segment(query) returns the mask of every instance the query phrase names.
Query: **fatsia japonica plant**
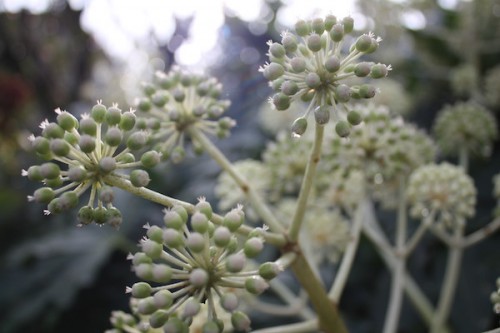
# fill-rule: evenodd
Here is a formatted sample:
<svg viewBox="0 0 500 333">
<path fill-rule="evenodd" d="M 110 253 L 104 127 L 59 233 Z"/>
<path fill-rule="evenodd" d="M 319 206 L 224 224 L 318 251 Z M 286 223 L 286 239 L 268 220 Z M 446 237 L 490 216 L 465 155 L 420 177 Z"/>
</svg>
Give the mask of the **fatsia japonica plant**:
<svg viewBox="0 0 500 333">
<path fill-rule="evenodd" d="M 447 106 L 438 115 L 432 137 L 383 105 L 371 101 L 380 92 L 373 82 L 385 79 L 392 69 L 390 65 L 370 61 L 370 55 L 382 46 L 382 39 L 369 32 L 355 37 L 353 18 L 326 17 L 297 21 L 294 31 L 283 32 L 280 41 L 269 41 L 268 61 L 260 69 L 273 91 L 267 112 L 297 114 L 296 119 L 276 134 L 259 159 L 231 162 L 213 142 L 212 138 L 226 139 L 237 122 L 223 115 L 231 103 L 222 98 L 222 85 L 214 78 L 175 67 L 166 73 L 158 72 L 150 83 L 143 84 L 143 94 L 129 111 L 100 101 L 79 119 L 57 108 L 55 121 L 42 122 L 40 135 L 31 137 L 34 152 L 46 161 L 22 171 L 29 179 L 43 183 L 28 199 L 46 205 L 45 214 L 59 214 L 78 207 L 76 218 L 80 227 L 93 223 L 115 227 L 127 222 L 125 215 L 113 205 L 116 189 L 120 189 L 163 206 L 163 220 L 148 222 L 138 252 L 128 255 L 138 281 L 125 289 L 130 295 L 130 312 L 116 311 L 111 316 L 112 332 L 221 333 L 252 331 L 252 307 L 273 315 L 295 318 L 290 324 L 254 330 L 261 333 L 284 332 L 311 332 L 344 333 L 349 331 L 338 307 L 352 267 L 361 235 L 366 236 L 376 248 L 392 276 L 383 332 L 397 333 L 403 299 L 408 298 L 432 333 L 451 332 L 447 326 L 463 252 L 469 246 L 483 239 L 500 225 L 499 218 L 469 236 L 465 234 L 466 221 L 474 215 L 477 192 L 473 180 L 467 173 L 469 159 L 477 155 L 487 157 L 497 136 L 497 123 L 487 107 L 475 100 Z M 197 202 L 185 202 L 151 190 L 148 169 L 163 163 L 182 163 L 193 154 L 208 154 L 220 167 L 221 173 L 214 186 L 217 204 L 200 197 Z M 432 303 L 407 270 L 407 263 L 422 237 L 429 232 L 438 237 L 450 250 L 441 293 L 436 304 Z M 391 240 L 377 218 L 375 203 L 394 213 L 395 240 Z M 296 293 L 279 277 L 286 269 L 293 272 L 302 290 Z M 436 162 L 437 151 L 458 157 L 459 165 Z M 336 274 L 333 282 L 324 281 L 320 269 L 326 264 Z M 268 304 L 258 296 L 264 293 L 272 293 L 281 299 L 281 304 Z M 260 260 L 267 247 L 276 249 L 277 257 Z M 498 292 L 491 296 L 498 312 Z M 500 180 L 495 194 L 500 197 Z"/>
</svg>

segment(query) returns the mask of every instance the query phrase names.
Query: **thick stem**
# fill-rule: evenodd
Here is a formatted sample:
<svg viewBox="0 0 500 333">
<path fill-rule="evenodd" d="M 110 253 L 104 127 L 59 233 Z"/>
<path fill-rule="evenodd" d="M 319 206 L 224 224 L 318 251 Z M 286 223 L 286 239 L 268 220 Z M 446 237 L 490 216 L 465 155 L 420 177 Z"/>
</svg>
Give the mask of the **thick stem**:
<svg viewBox="0 0 500 333">
<path fill-rule="evenodd" d="M 460 276 L 460 270 L 463 253 L 463 248 L 455 245 L 449 249 L 448 262 L 447 262 L 445 274 L 435 316 L 433 322 L 432 321 L 431 333 L 441 333 L 443 330 L 443 326 L 447 320 L 450 313 L 459 276 Z M 457 245 L 463 237 L 464 227 L 456 227 L 454 234 L 454 239 Z"/>
<path fill-rule="evenodd" d="M 289 231 L 289 238 L 292 242 L 297 241 L 300 229 L 303 222 L 307 204 L 314 180 L 317 166 L 320 160 L 324 131 L 324 126 L 316 123 L 315 132 L 315 138 L 310 156 L 307 164 L 298 199 L 294 215 Z"/>
<path fill-rule="evenodd" d="M 211 141 L 204 133 L 194 126 L 190 126 L 187 130 L 192 138 L 197 141 L 222 169 L 227 172 L 240 188 L 247 197 L 256 213 L 257 213 L 270 228 L 272 231 L 281 233 L 285 231 L 283 225 L 278 221 L 269 208 L 246 180 L 237 172 L 232 164 L 225 156 Z"/>
<path fill-rule="evenodd" d="M 364 198 L 359 204 L 356 210 L 354 221 L 351 232 L 351 238 L 344 255 L 333 285 L 332 286 L 329 292 L 329 297 L 334 303 L 339 304 L 341 296 L 346 284 L 358 248 L 360 235 L 363 223 L 365 209 L 367 204 L 367 202 Z"/>
<path fill-rule="evenodd" d="M 386 316 L 383 332 L 386 333 L 395 333 L 397 329 L 398 325 L 403 297 L 404 276 L 405 276 L 406 257 L 402 255 L 405 248 L 407 229 L 407 215 L 406 208 L 405 185 L 405 180 L 401 176 L 400 181 L 399 195 L 398 214 L 397 218 L 395 250 L 399 255 L 395 255 L 395 263 L 393 271 L 393 276 L 390 295 L 389 307 Z"/>
<path fill-rule="evenodd" d="M 301 286 L 305 289 L 309 296 L 311 302 L 319 318 L 319 328 L 325 333 L 349 333 L 341 317 L 340 316 L 336 305 L 330 301 L 322 284 L 317 278 L 308 262 L 301 253 L 299 253 L 295 262 L 290 266 L 296 276 Z"/>
</svg>

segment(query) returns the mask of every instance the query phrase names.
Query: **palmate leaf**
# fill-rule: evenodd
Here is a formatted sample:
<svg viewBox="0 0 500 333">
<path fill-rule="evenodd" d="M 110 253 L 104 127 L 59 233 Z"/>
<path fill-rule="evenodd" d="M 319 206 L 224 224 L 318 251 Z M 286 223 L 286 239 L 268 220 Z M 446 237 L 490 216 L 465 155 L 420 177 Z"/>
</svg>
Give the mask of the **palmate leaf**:
<svg viewBox="0 0 500 333">
<path fill-rule="evenodd" d="M 20 245 L 12 250 L 7 256 L 0 270 L 0 285 L 5 287 L 0 288 L 0 332 L 13 332 L 35 319 L 43 318 L 42 322 L 37 323 L 39 327 L 49 325 L 55 321 L 59 313 L 72 302 L 78 291 L 91 283 L 102 265 L 108 257 L 120 236 L 109 229 L 93 228 L 78 229 L 73 227 L 54 232 L 41 238 L 35 238 Z"/>
</svg>

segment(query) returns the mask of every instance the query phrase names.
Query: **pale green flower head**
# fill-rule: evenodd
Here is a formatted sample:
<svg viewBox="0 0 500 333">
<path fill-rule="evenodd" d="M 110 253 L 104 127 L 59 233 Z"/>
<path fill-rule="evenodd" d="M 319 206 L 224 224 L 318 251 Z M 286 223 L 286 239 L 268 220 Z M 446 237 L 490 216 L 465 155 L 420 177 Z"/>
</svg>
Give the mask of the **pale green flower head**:
<svg viewBox="0 0 500 333">
<path fill-rule="evenodd" d="M 449 105 L 440 110 L 435 121 L 433 128 L 434 135 L 441 151 L 444 155 L 457 156 L 461 149 L 465 149 L 471 156 L 490 157 L 492 150 L 494 141 L 498 136 L 497 122 L 492 113 L 482 106 L 474 102 L 460 102 L 453 105 Z"/>
<path fill-rule="evenodd" d="M 474 64 L 467 63 L 452 69 L 450 76 L 450 80 L 451 86 L 455 94 L 462 96 L 471 96 L 473 92 L 477 89 L 479 80 L 479 75 Z"/>
<path fill-rule="evenodd" d="M 445 227 L 450 228 L 462 227 L 468 218 L 472 217 L 475 213 L 476 196 L 477 192 L 472 179 L 464 171 L 461 167 L 446 163 L 425 165 L 415 170 L 410 176 L 407 188 L 407 195 L 410 205 L 410 212 L 413 217 L 419 219 L 429 218 Z"/>
<path fill-rule="evenodd" d="M 484 81 L 484 93 L 486 98 L 488 102 L 492 107 L 497 108 L 500 106 L 500 64 L 487 71 Z"/>
</svg>

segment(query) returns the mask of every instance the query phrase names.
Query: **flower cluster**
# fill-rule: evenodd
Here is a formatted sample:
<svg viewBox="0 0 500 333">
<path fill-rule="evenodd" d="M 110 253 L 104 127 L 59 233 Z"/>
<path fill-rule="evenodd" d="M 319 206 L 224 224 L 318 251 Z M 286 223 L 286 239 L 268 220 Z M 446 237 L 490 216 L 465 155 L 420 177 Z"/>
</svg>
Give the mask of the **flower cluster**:
<svg viewBox="0 0 500 333">
<path fill-rule="evenodd" d="M 47 161 L 40 165 L 34 165 L 21 173 L 31 180 L 43 182 L 44 186 L 36 190 L 28 200 L 48 204 L 46 214 L 56 214 L 76 207 L 82 195 L 90 188 L 90 197 L 88 203 L 79 210 L 78 219 L 81 226 L 94 222 L 98 224 L 108 223 L 116 227 L 122 223 L 121 212 L 112 204 L 114 196 L 112 187 L 106 183 L 111 177 L 120 177 L 138 187 L 147 186 L 150 180 L 147 171 L 142 169 L 155 166 L 160 160 L 160 154 L 155 151 L 144 151 L 137 160 L 133 153 L 141 152 L 150 138 L 147 132 L 135 129 L 136 116 L 133 110 L 124 112 L 115 105 L 108 107 L 99 102 L 91 110 L 90 114 L 83 114 L 79 121 L 70 113 L 57 109 L 57 122 L 44 121 L 40 126 L 42 130 L 41 136 L 30 136 L 35 153 Z M 129 174 L 119 172 L 127 169 L 131 170 Z M 65 164 L 66 168 L 61 169 Z"/>
<path fill-rule="evenodd" d="M 231 103 L 227 100 L 220 99 L 222 88 L 221 84 L 214 78 L 188 72 L 179 68 L 174 68 L 169 73 L 157 72 L 153 83 L 144 83 L 143 88 L 145 96 L 137 99 L 136 104 L 137 109 L 144 118 L 138 121 L 138 128 L 149 129 L 152 133 L 152 142 L 158 142 L 156 149 L 162 153 L 164 158 L 170 158 L 174 162 L 179 162 L 184 158 L 185 152 L 184 146 L 186 132 L 191 126 L 195 126 L 205 132 L 222 137 L 229 136 L 229 130 L 235 125 L 235 121 L 228 117 L 221 117 Z M 201 153 L 201 148 L 193 141 L 194 150 Z"/>
<path fill-rule="evenodd" d="M 458 155 L 460 149 L 465 149 L 469 153 L 487 157 L 491 155 L 493 142 L 498 136 L 497 123 L 495 118 L 489 111 L 479 104 L 472 102 L 461 102 L 453 105 L 445 106 L 438 114 L 434 124 L 433 130 L 438 144 L 444 155 Z"/>
<path fill-rule="evenodd" d="M 329 15 L 324 18 L 316 18 L 310 21 L 300 20 L 295 24 L 295 34 L 288 32 L 283 33 L 281 43 L 269 41 L 269 62 L 260 69 L 263 73 L 264 77 L 270 81 L 270 85 L 277 93 L 270 99 L 276 110 L 286 110 L 296 101 L 303 101 L 308 102 L 309 106 L 304 115 L 295 120 L 291 130 L 297 135 L 302 135 L 307 127 L 307 117 L 310 112 L 314 112 L 315 121 L 321 125 L 328 123 L 332 112 L 334 112 L 337 133 L 341 136 L 347 136 L 351 125 L 357 125 L 360 121 L 359 116 L 352 111 L 348 111 L 347 119 L 341 118 L 341 112 L 348 109 L 344 105 L 352 99 L 368 99 L 375 96 L 376 90 L 373 86 L 364 82 L 352 82 L 350 78 L 369 78 L 376 79 L 386 77 L 391 67 L 383 64 L 361 61 L 357 60 L 362 56 L 373 52 L 377 49 L 381 39 L 370 33 L 361 35 L 348 48 L 348 53 L 344 55 L 346 47 L 345 43 L 352 40 L 349 36 L 353 29 L 354 21 L 350 16 L 339 20 L 334 15 Z"/>
<path fill-rule="evenodd" d="M 475 214 L 476 193 L 476 189 L 471 178 L 466 174 L 462 168 L 447 163 L 438 164 L 431 164 L 420 167 L 411 174 L 407 189 L 407 196 L 411 206 L 410 212 L 413 217 L 421 219 L 432 216 L 435 221 L 449 228 L 460 227 L 464 225 L 467 218 L 471 217 Z"/>
<path fill-rule="evenodd" d="M 477 88 L 479 80 L 479 75 L 476 69 L 472 64 L 467 63 L 457 67 L 452 70 L 450 76 L 450 80 L 451 86 L 453 90 L 457 95 L 462 96 L 470 96 L 473 91 Z"/>
<path fill-rule="evenodd" d="M 494 67 L 487 71 L 484 81 L 485 96 L 489 104 L 493 107 L 500 107 L 500 65 Z"/>
<path fill-rule="evenodd" d="M 131 257 L 135 273 L 139 278 L 149 282 L 138 282 L 128 289 L 134 299 L 138 299 L 138 313 L 149 316 L 149 325 L 154 328 L 163 327 L 164 332 L 186 332 L 193 319 L 201 310 L 202 304 L 206 304 L 208 308 L 202 332 L 222 332 L 224 328 L 215 304 L 217 299 L 224 312 L 230 313 L 232 326 L 238 331 L 248 331 L 250 327 L 250 320 L 244 313 L 238 310 L 239 297 L 232 290 L 244 290 L 256 295 L 267 289 L 269 285 L 266 281 L 275 277 L 283 268 L 275 262 L 264 263 L 257 269 L 246 269 L 249 259 L 256 257 L 264 247 L 264 241 L 261 235 L 262 229 L 256 228 L 241 245 L 235 234 L 242 224 L 245 217 L 241 207 L 235 208 L 227 213 L 217 225 L 213 223 L 214 216 L 211 205 L 202 198 L 191 215 L 183 207 L 178 206 L 165 210 L 164 227 L 146 225 L 147 235 L 141 242 L 140 246 L 142 250 Z M 149 281 L 158 285 L 153 287 Z"/>
</svg>

